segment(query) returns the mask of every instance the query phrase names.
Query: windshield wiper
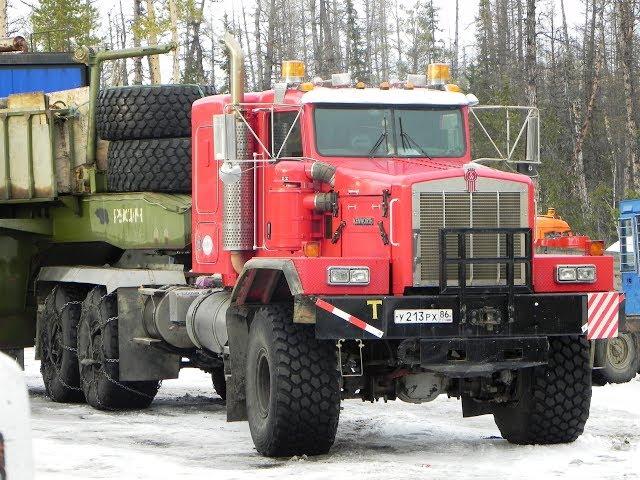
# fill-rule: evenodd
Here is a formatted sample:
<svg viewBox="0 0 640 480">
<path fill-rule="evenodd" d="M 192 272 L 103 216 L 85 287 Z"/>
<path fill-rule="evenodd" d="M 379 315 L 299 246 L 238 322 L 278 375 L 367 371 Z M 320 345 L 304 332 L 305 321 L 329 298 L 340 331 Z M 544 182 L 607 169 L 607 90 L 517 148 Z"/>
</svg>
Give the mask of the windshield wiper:
<svg viewBox="0 0 640 480">
<path fill-rule="evenodd" d="M 420 153 L 425 157 L 430 160 L 432 160 L 430 156 L 426 152 L 423 147 L 419 144 L 403 130 L 402 121 L 402 117 L 398 117 L 399 123 L 400 135 L 403 149 L 405 149 L 405 140 L 410 147 L 413 144 Z"/>
<path fill-rule="evenodd" d="M 388 134 L 387 133 L 385 129 L 380 135 L 377 140 L 373 147 L 372 147 L 368 153 L 368 157 L 372 158 L 374 154 L 378 149 L 384 140 L 386 140 Z"/>
<path fill-rule="evenodd" d="M 371 149 L 369 150 L 368 155 L 369 158 L 372 158 L 374 154 L 380 146 L 381 145 L 383 141 L 387 140 L 388 136 L 387 129 L 387 120 L 385 116 L 384 119 L 384 127 L 377 140 Z"/>
</svg>

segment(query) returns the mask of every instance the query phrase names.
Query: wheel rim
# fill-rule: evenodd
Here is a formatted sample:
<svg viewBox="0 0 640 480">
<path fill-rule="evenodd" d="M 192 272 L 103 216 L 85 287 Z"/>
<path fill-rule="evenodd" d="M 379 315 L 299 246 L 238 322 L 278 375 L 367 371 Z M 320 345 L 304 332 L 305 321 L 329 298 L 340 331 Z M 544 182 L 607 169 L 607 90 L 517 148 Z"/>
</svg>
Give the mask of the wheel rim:
<svg viewBox="0 0 640 480">
<path fill-rule="evenodd" d="M 257 361 L 257 397 L 260 414 L 263 418 L 267 417 L 269 409 L 271 384 L 270 379 L 270 368 L 267 356 L 265 351 L 261 349 Z"/>
<path fill-rule="evenodd" d="M 631 364 L 631 352 L 630 339 L 624 334 L 618 337 L 608 340 L 607 347 L 607 359 L 610 365 L 617 370 L 624 370 Z"/>
</svg>

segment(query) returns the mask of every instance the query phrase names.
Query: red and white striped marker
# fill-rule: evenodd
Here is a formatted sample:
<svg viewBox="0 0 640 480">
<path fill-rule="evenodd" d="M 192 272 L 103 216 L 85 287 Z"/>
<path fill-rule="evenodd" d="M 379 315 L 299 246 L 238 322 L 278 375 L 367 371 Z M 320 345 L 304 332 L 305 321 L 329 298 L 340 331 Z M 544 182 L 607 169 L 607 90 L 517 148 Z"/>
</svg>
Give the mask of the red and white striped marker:
<svg viewBox="0 0 640 480">
<path fill-rule="evenodd" d="M 379 338 L 383 338 L 384 332 L 348 313 L 336 307 L 321 299 L 317 299 L 316 306 L 342 319 L 358 328 L 367 332 Z"/>
<path fill-rule="evenodd" d="M 624 299 L 624 295 L 617 292 L 601 292 L 588 294 L 588 322 L 583 328 L 587 333 L 587 340 L 613 338 L 618 336 L 619 316 L 620 305 Z"/>
</svg>

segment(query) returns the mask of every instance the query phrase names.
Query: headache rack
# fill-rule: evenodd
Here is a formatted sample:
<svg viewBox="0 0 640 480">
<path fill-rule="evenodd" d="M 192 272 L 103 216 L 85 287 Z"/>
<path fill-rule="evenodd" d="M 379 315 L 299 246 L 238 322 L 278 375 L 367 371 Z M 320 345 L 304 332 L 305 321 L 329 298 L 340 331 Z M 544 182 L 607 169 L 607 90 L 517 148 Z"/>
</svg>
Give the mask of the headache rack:
<svg viewBox="0 0 640 480">
<path fill-rule="evenodd" d="M 515 293 L 532 293 L 532 233 L 530 228 L 441 228 L 439 239 L 440 251 L 439 274 L 439 284 L 441 294 L 457 294 L 462 298 L 468 294 L 507 294 L 511 296 Z M 492 265 L 499 264 L 505 265 L 506 272 L 504 285 L 467 285 L 467 271 L 469 265 Z M 492 257 L 473 256 L 473 258 L 469 258 L 468 239 L 472 235 L 496 235 L 505 238 L 505 254 Z M 524 283 L 516 286 L 515 277 L 515 265 L 521 265 L 524 270 Z M 524 236 L 524 256 L 516 256 L 516 235 Z M 457 247 L 455 256 L 451 256 L 447 250 L 448 239 L 455 236 Z M 449 279 L 448 266 L 454 266 L 457 272 L 456 278 L 453 282 Z"/>
</svg>

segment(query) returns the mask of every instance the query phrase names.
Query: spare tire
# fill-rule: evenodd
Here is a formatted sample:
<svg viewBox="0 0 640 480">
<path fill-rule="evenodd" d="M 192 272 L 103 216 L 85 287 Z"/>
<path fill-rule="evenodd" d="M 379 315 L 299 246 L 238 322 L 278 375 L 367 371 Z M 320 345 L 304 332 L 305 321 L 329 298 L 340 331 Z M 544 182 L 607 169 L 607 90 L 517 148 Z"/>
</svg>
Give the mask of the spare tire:
<svg viewBox="0 0 640 480">
<path fill-rule="evenodd" d="M 107 178 L 109 192 L 136 192 L 143 191 L 177 193 L 189 193 L 191 189 L 191 138 L 168 138 L 165 139 L 116 141 L 109 144 Z"/>
<path fill-rule="evenodd" d="M 110 88 L 103 90 L 99 93 L 96 119 L 97 125 L 97 133 L 101 139 L 111 141 L 191 136 L 191 107 L 194 101 L 200 98 L 215 94 L 214 88 L 210 86 L 188 85 L 135 85 L 137 86 Z"/>
</svg>

